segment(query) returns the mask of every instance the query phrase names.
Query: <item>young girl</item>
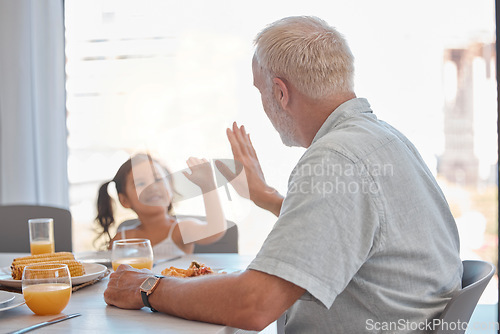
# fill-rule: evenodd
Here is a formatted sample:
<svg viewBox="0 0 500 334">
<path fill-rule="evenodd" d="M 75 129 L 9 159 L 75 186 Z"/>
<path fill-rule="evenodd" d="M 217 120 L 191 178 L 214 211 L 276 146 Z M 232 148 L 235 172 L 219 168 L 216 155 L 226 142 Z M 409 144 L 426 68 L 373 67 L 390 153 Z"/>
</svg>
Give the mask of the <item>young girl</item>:
<svg viewBox="0 0 500 334">
<path fill-rule="evenodd" d="M 192 174 L 183 172 L 188 179 L 199 187 L 203 195 L 206 213 L 206 222 L 188 218 L 178 221 L 172 211 L 172 198 L 173 194 L 171 181 L 167 179 L 168 171 L 147 154 L 138 154 L 125 162 L 118 170 L 113 179 L 103 184 L 99 190 L 97 202 L 98 213 L 96 220 L 103 229 L 98 237 L 106 235 L 108 239 L 107 247 L 111 249 L 113 241 L 127 238 L 145 238 L 150 240 L 153 248 L 154 254 L 157 258 L 188 254 L 193 252 L 195 243 L 200 244 L 208 244 L 219 240 L 224 234 L 227 226 L 217 192 L 210 165 L 205 159 L 188 158 L 187 162 Z M 123 207 L 132 209 L 137 215 L 140 224 L 129 229 L 119 230 L 113 239 L 108 231 L 114 222 L 112 202 L 107 189 L 110 182 L 114 182 L 117 190 L 119 201 Z"/>
</svg>

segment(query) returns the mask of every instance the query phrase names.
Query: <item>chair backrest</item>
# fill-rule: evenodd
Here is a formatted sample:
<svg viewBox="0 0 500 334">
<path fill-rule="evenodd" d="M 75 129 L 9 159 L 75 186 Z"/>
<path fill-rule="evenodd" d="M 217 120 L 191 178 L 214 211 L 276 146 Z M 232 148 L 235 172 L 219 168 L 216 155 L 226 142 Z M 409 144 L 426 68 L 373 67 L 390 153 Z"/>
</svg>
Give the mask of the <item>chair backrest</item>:
<svg viewBox="0 0 500 334">
<path fill-rule="evenodd" d="M 117 232 L 122 230 L 125 229 L 131 229 L 136 227 L 140 225 L 141 224 L 139 220 L 140 219 L 128 219 L 119 224 L 119 225 L 117 228 Z"/>
<path fill-rule="evenodd" d="M 458 324 L 468 323 L 479 299 L 495 271 L 495 267 L 491 263 L 477 260 L 465 260 L 463 263 L 462 289 L 453 296 L 446 306 L 438 322 L 439 326 L 434 332 L 436 334 L 463 334 L 466 328 L 457 327 Z"/>
<path fill-rule="evenodd" d="M 219 240 L 211 244 L 204 245 L 196 244 L 194 249 L 194 253 L 238 253 L 238 228 L 236 224 L 232 224 L 229 220 L 228 223 L 230 226 L 226 231 L 225 235 Z"/>
<path fill-rule="evenodd" d="M 60 208 L 48 206 L 32 205 L 0 205 L 0 227 L 2 232 L 0 234 L 0 252 L 15 252 L 30 253 L 28 219 L 35 218 L 54 218 L 54 238 L 56 251 L 72 251 L 72 219 L 70 211 Z"/>
<path fill-rule="evenodd" d="M 200 245 L 196 244 L 194 249 L 194 253 L 238 253 L 238 229 L 236 224 L 231 221 L 227 221 L 229 227 L 224 235 L 221 239 L 214 243 L 205 245 Z M 118 226 L 117 231 L 119 231 L 125 228 L 132 228 L 137 227 L 141 222 L 137 219 L 130 219 L 124 221 Z M 202 216 L 195 216 L 177 215 L 177 218 L 181 219 L 186 218 L 195 218 L 199 220 L 205 221 L 206 217 Z"/>
</svg>

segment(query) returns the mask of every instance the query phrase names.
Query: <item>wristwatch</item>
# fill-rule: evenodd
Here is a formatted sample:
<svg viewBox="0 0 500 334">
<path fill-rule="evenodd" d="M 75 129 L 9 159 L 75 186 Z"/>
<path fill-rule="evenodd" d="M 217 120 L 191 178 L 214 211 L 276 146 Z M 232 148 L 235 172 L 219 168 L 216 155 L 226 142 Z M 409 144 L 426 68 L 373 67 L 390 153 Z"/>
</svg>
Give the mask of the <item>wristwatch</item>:
<svg viewBox="0 0 500 334">
<path fill-rule="evenodd" d="M 153 308 L 150 304 L 148 298 L 154 291 L 158 285 L 160 281 L 160 279 L 165 277 L 166 276 L 159 275 L 156 275 L 149 277 L 141 284 L 140 289 L 143 302 L 145 306 L 150 308 L 152 312 L 159 312 Z"/>
</svg>

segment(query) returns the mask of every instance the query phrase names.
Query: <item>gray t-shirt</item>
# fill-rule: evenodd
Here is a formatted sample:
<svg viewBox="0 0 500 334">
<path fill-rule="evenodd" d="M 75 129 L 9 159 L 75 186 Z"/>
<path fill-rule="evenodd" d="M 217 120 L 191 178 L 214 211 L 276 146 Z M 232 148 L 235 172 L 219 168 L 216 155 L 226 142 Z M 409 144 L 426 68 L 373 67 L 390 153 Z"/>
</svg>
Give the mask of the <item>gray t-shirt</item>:
<svg viewBox="0 0 500 334">
<path fill-rule="evenodd" d="M 305 289 L 306 293 L 286 312 L 286 333 L 429 333 L 432 319 L 438 317 L 454 291 L 461 288 L 462 265 L 459 255 L 459 240 L 456 225 L 444 196 L 431 173 L 416 149 L 405 136 L 376 117 L 365 99 L 357 98 L 345 102 L 332 113 L 322 126 L 290 176 L 288 190 L 278 220 L 249 269 L 257 270 L 280 277 Z"/>
</svg>

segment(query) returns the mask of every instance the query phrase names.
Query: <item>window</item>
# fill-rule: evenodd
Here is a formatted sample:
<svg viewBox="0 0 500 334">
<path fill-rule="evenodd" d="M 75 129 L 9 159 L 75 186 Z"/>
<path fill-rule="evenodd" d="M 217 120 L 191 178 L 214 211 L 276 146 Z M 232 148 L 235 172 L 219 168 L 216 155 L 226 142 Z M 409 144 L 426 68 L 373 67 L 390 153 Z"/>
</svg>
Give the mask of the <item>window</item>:
<svg viewBox="0 0 500 334">
<path fill-rule="evenodd" d="M 338 3 L 291 1 L 264 2 L 204 1 L 88 1 L 66 0 L 68 138 L 71 207 L 79 237 L 75 244 L 76 251 L 92 249 L 92 227 L 98 185 L 113 176 L 117 168 L 134 151 L 148 149 L 158 152 L 174 171 L 183 169 L 188 156 L 212 158 L 232 158 L 224 130 L 235 120 L 245 125 L 251 134 L 268 182 L 285 193 L 288 175 L 304 150 L 285 148 L 262 110 L 258 93 L 252 86 L 251 62 L 253 37 L 265 25 L 281 17 L 292 15 L 317 15 L 338 28 L 346 37 L 356 58 L 356 89 L 358 96 L 368 97 L 378 117 L 394 125 L 412 140 L 438 179 L 448 199 L 461 233 L 463 258 L 479 257 L 496 263 L 497 250 L 496 117 L 495 42 L 494 4 L 492 0 L 403 2 L 395 0 L 374 1 L 366 0 Z M 241 233 L 240 245 L 242 253 L 256 253 L 272 226 L 275 217 L 243 201 L 229 206 L 228 218 L 238 221 Z M 490 290 L 484 294 L 484 302 L 496 303 L 496 294 Z M 131 214 L 122 209 L 119 214 L 122 219 Z"/>
</svg>

